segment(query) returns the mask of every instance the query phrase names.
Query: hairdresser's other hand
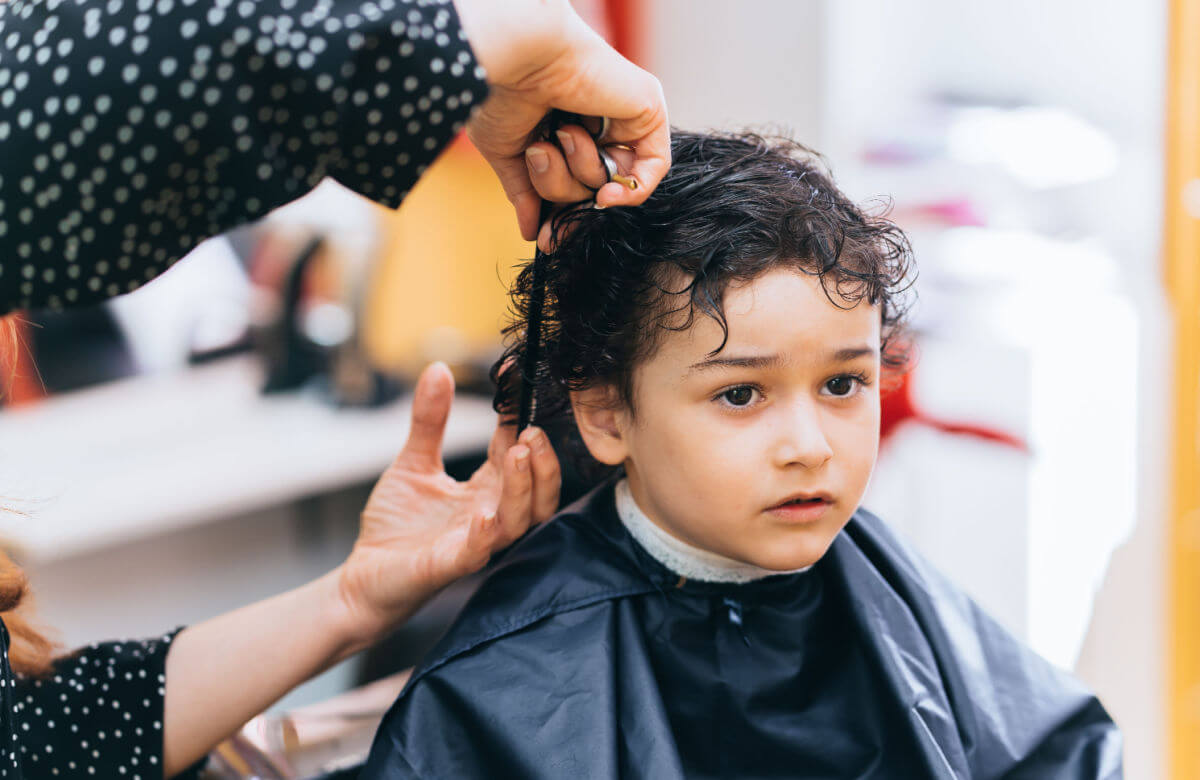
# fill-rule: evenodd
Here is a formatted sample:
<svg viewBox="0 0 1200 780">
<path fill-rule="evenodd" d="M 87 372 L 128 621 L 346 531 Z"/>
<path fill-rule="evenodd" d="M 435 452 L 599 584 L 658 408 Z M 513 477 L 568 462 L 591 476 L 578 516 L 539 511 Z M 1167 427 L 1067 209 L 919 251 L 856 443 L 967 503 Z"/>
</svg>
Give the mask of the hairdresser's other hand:
<svg viewBox="0 0 1200 780">
<path fill-rule="evenodd" d="M 628 144 L 636 149 L 636 156 L 628 170 L 640 185 L 634 191 L 614 182 L 603 185 L 595 197 L 600 206 L 642 204 L 666 174 L 670 164 L 670 143 L 667 113 L 661 86 L 655 77 L 626 60 L 580 19 L 566 0 L 454 0 L 465 32 L 480 64 L 486 69 L 491 95 L 467 124 L 468 135 L 497 173 L 510 201 L 515 207 L 522 235 L 530 241 L 537 235 L 541 198 L 530 176 L 543 165 L 536 148 L 527 155 L 533 131 L 552 108 L 588 116 L 606 116 L 613 120 L 603 141 Z"/>
<path fill-rule="evenodd" d="M 530 427 L 516 440 L 513 426 L 496 426 L 486 461 L 467 482 L 457 482 L 445 472 L 440 451 L 454 392 L 454 379 L 445 364 L 435 363 L 423 371 L 414 393 L 411 430 L 405 446 L 374 487 L 362 514 L 359 538 L 340 571 L 340 594 L 347 611 L 350 639 L 365 647 L 408 617 L 439 590 L 463 576 L 483 567 L 491 555 L 517 539 L 533 524 L 547 520 L 557 508 L 560 483 L 559 463 L 543 431 Z"/>
</svg>

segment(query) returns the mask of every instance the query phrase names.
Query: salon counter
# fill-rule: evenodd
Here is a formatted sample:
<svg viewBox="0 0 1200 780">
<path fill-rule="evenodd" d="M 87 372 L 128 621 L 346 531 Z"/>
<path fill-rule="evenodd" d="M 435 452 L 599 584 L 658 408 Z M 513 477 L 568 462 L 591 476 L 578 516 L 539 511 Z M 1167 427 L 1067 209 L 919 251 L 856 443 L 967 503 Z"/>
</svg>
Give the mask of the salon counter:
<svg viewBox="0 0 1200 780">
<path fill-rule="evenodd" d="M 309 393 L 261 396 L 262 371 L 253 357 L 239 357 L 177 373 L 133 378 L 0 412 L 0 494 L 7 506 L 25 514 L 0 513 L 0 539 L 26 563 L 43 563 L 156 536 L 237 514 L 268 508 L 375 479 L 403 445 L 409 426 L 409 398 L 380 409 L 335 409 Z M 496 418 L 486 398 L 458 396 L 446 433 L 445 451 L 448 456 L 485 450 Z"/>
</svg>

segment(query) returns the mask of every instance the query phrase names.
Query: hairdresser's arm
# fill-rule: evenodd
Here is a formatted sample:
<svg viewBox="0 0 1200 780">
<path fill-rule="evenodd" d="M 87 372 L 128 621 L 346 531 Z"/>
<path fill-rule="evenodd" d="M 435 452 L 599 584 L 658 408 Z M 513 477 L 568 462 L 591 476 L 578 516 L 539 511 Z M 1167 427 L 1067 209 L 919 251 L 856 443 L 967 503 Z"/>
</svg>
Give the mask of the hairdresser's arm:
<svg viewBox="0 0 1200 780">
<path fill-rule="evenodd" d="M 605 206 L 642 204 L 664 176 L 670 164 L 670 143 L 667 111 L 661 86 L 655 77 L 626 60 L 580 19 L 566 0 L 454 0 L 465 32 L 476 56 L 486 70 L 490 92 L 487 101 L 466 124 L 470 139 L 494 168 L 516 210 L 522 234 L 529 240 L 537 236 L 541 198 L 556 200 L 539 181 L 563 160 L 555 151 L 544 168 L 540 157 L 527 155 L 533 131 L 551 108 L 591 116 L 607 116 L 613 121 L 603 141 L 629 144 L 637 150 L 627 169 L 642 185 L 634 192 L 611 182 L 596 192 L 596 203 Z"/>
<path fill-rule="evenodd" d="M 437 591 L 462 576 L 481 568 L 492 554 L 553 513 L 558 501 L 559 475 L 557 460 L 543 433 L 531 427 L 516 443 L 511 426 L 497 428 L 486 462 L 467 483 L 456 482 L 444 472 L 440 450 L 454 385 L 446 366 L 435 364 L 424 373 L 415 392 L 412 429 L 404 449 L 378 482 L 363 513 L 360 535 L 346 563 L 323 577 L 294 590 L 185 629 L 175 639 L 166 660 L 164 763 L 168 777 L 193 764 L 223 739 L 298 684 L 373 643 L 413 613 Z"/>
<path fill-rule="evenodd" d="M 451 4 L 342 0 L 298 4 L 281 0 L 134 3 L 125 2 L 0 2 L 0 316 L 13 309 L 81 305 L 130 291 L 157 275 L 205 239 L 251 221 L 300 196 L 328 176 L 386 206 L 395 207 L 487 94 L 486 84 Z"/>
</svg>

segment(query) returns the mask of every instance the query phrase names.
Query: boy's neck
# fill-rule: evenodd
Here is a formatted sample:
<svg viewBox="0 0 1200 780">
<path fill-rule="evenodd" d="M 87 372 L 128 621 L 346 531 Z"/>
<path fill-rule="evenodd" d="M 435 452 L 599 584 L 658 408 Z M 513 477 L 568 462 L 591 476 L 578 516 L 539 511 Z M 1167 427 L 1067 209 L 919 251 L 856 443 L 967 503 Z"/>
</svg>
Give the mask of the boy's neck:
<svg viewBox="0 0 1200 780">
<path fill-rule="evenodd" d="M 633 496 L 628 479 L 622 479 L 615 485 L 615 503 L 619 518 L 634 539 L 656 560 L 674 573 L 694 581 L 742 584 L 772 576 L 806 571 L 809 567 L 788 571 L 771 570 L 730 558 L 692 545 L 674 536 L 657 524 L 641 510 Z"/>
</svg>

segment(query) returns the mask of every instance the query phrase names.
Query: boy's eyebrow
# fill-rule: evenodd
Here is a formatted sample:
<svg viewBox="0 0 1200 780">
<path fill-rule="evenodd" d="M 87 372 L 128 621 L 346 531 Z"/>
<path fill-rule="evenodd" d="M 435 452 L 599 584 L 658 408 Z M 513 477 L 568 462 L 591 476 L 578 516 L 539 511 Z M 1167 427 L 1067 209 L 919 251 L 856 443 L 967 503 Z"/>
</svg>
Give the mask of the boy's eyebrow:
<svg viewBox="0 0 1200 780">
<path fill-rule="evenodd" d="M 756 356 L 715 356 L 696 363 L 689 367 L 688 373 L 712 368 L 725 367 L 760 369 L 775 366 L 782 362 L 782 358 L 776 354 Z M 832 353 L 828 356 L 828 362 L 847 362 L 865 356 L 875 357 L 877 351 L 872 347 L 863 345 L 843 348 Z"/>
<path fill-rule="evenodd" d="M 776 365 L 783 361 L 778 355 L 764 355 L 762 356 L 728 357 L 712 357 L 694 364 L 689 368 L 688 373 L 711 368 L 722 367 L 753 368 L 763 368 Z"/>
<path fill-rule="evenodd" d="M 833 353 L 831 362 L 847 362 L 863 356 L 868 356 L 875 357 L 877 353 L 873 347 L 866 345 L 844 348 Z"/>
</svg>

